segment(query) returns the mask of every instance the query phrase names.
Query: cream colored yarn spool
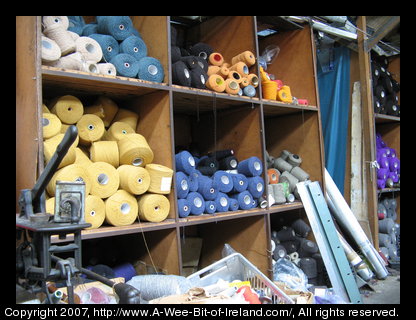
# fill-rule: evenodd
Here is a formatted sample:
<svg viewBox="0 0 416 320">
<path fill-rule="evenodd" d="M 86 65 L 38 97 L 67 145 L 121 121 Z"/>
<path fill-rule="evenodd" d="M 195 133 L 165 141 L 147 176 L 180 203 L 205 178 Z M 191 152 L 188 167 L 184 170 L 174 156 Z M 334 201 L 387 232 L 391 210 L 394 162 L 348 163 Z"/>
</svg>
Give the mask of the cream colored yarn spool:
<svg viewBox="0 0 416 320">
<path fill-rule="evenodd" d="M 160 222 L 166 219 L 169 213 L 170 209 L 170 203 L 166 196 L 158 194 L 144 194 L 138 198 L 138 211 L 139 219 L 142 220 L 152 222 Z"/>
<path fill-rule="evenodd" d="M 69 26 L 69 20 L 67 16 L 43 16 L 42 19 L 42 23 L 44 27 L 45 28 L 49 27 L 52 25 L 58 25 L 62 27 L 63 29 L 67 30 Z"/>
<path fill-rule="evenodd" d="M 44 141 L 43 146 L 44 159 L 46 164 L 49 162 L 57 148 L 59 144 L 62 140 L 64 136 L 64 134 L 63 133 L 59 133 L 51 138 Z M 75 149 L 78 143 L 76 139 L 68 150 L 66 155 L 64 157 L 61 162 L 58 166 L 58 170 L 59 169 L 74 163 L 76 158 Z"/>
<path fill-rule="evenodd" d="M 62 124 L 60 120 L 55 114 L 49 113 L 43 113 L 42 116 L 42 123 L 43 137 L 44 139 L 48 139 L 58 134 L 61 130 Z"/>
<path fill-rule="evenodd" d="M 136 133 L 131 133 L 126 135 L 116 143 L 118 143 L 120 160 L 120 165 L 126 164 L 143 167 L 152 162 L 154 157 L 153 151 L 148 144 L 144 136 Z"/>
<path fill-rule="evenodd" d="M 78 122 L 81 118 L 84 112 L 84 108 L 82 102 L 76 97 L 72 95 L 65 95 L 57 98 L 51 105 L 50 109 L 52 113 L 56 114 L 63 123 L 68 124 L 74 124 Z"/>
<path fill-rule="evenodd" d="M 97 41 L 92 38 L 85 36 L 80 36 L 80 37 L 76 39 L 75 43 L 77 52 L 80 52 L 86 61 L 92 61 L 96 63 L 100 61 L 101 60 L 103 55 L 101 47 Z"/>
<path fill-rule="evenodd" d="M 75 51 L 76 47 L 76 46 L 75 42 L 70 34 L 64 27 L 62 24 L 56 23 L 57 24 L 52 24 L 45 28 L 44 31 L 45 36 L 46 36 L 56 42 L 59 47 L 60 47 L 61 51 L 61 55 L 63 56 Z"/>
<path fill-rule="evenodd" d="M 61 56 L 57 61 L 51 62 L 45 62 L 44 64 L 55 67 L 60 68 L 72 70 L 82 70 L 83 66 L 82 56 L 79 52 L 75 52 L 65 56 Z"/>
<path fill-rule="evenodd" d="M 136 221 L 138 214 L 138 203 L 135 197 L 126 191 L 121 189 L 105 200 L 105 208 L 106 212 L 105 221 L 109 224 L 116 226 L 123 226 L 130 225 Z"/>
<path fill-rule="evenodd" d="M 117 71 L 114 65 L 110 63 L 98 63 L 97 66 L 100 74 L 105 75 L 116 76 Z"/>
<path fill-rule="evenodd" d="M 96 62 L 92 61 L 83 61 L 82 64 L 81 71 L 83 71 L 91 73 L 99 74 L 99 70 L 97 66 Z"/>
<path fill-rule="evenodd" d="M 120 188 L 125 190 L 132 194 L 136 195 L 140 195 L 146 192 L 149 188 L 151 179 L 150 175 L 146 169 L 142 167 L 138 167 L 131 165 L 122 165 L 117 168 L 120 178 Z"/>
<path fill-rule="evenodd" d="M 128 134 L 132 133 L 136 133 L 134 130 L 128 123 L 124 122 L 113 122 L 107 131 L 105 135 L 105 139 L 108 140 L 118 141 L 122 139 Z"/>
<path fill-rule="evenodd" d="M 67 181 L 71 182 L 76 181 L 84 181 L 85 185 L 85 192 L 87 196 L 90 192 L 92 185 L 89 175 L 84 167 L 78 164 L 71 164 L 62 168 L 55 172 L 46 188 L 47 192 L 51 197 L 55 196 L 56 181 Z"/>
<path fill-rule="evenodd" d="M 91 227 L 85 229 L 94 229 L 98 228 L 104 223 L 105 219 L 105 203 L 100 197 L 92 195 L 88 195 L 85 200 L 84 222 L 92 224 L 91 225 Z"/>
<path fill-rule="evenodd" d="M 164 194 L 169 194 L 171 190 L 171 186 L 173 173 L 172 169 L 162 165 L 158 164 L 151 163 L 146 165 L 145 169 L 149 172 L 150 178 L 150 185 L 148 191 L 153 193 Z"/>
<path fill-rule="evenodd" d="M 81 36 L 76 33 L 68 30 L 67 32 L 68 32 L 74 41 L 75 41 Z"/>
<path fill-rule="evenodd" d="M 139 120 L 139 116 L 137 113 L 127 109 L 121 108 L 120 107 L 114 118 L 112 122 L 123 122 L 127 123 L 135 130 L 136 130 L 138 121 Z"/>
<path fill-rule="evenodd" d="M 91 187 L 90 194 L 98 196 L 101 198 L 108 198 L 116 192 L 119 187 L 120 180 L 118 171 L 110 164 L 105 162 L 94 162 L 88 167 L 87 171 L 90 178 L 91 183 Z"/>
<path fill-rule="evenodd" d="M 119 154 L 118 145 L 116 141 L 97 141 L 93 142 L 90 148 L 90 157 L 93 162 L 106 162 L 112 165 L 116 168 L 119 166 Z"/>
<path fill-rule="evenodd" d="M 58 60 L 61 56 L 61 50 L 55 41 L 46 37 L 42 35 L 41 38 L 41 58 L 43 62 L 53 62 Z"/>
<path fill-rule="evenodd" d="M 101 139 L 105 132 L 104 124 L 102 120 L 97 116 L 93 114 L 84 114 L 77 123 L 76 125 L 78 129 L 78 133 L 80 140 L 80 144 L 88 146 L 93 142 Z"/>
</svg>

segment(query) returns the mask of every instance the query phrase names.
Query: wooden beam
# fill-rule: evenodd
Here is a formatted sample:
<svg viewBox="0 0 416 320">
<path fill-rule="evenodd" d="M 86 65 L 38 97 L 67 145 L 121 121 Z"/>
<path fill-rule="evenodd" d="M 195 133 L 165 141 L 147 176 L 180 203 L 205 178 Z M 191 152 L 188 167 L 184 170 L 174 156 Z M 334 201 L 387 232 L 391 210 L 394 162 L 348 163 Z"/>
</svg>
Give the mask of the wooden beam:
<svg viewBox="0 0 416 320">
<path fill-rule="evenodd" d="M 363 185 L 367 190 L 367 200 L 368 220 L 372 236 L 374 247 L 378 250 L 378 223 L 377 210 L 376 177 L 376 169 L 370 164 L 376 160 L 375 153 L 375 125 L 373 109 L 371 75 L 369 54 L 365 49 L 366 19 L 364 15 L 357 18 L 357 27 L 364 32 L 358 32 L 358 47 L 359 63 L 361 92 L 362 112 L 363 146 L 363 159 L 362 163 L 364 184 Z"/>
</svg>

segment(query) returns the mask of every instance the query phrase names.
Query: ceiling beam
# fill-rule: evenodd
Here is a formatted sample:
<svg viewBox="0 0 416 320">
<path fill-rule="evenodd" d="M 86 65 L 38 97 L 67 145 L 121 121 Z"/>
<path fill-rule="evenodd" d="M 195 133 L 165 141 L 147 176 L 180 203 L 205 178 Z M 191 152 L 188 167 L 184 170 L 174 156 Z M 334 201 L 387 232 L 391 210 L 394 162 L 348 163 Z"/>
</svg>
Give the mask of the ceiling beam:
<svg viewBox="0 0 416 320">
<path fill-rule="evenodd" d="M 383 38 L 397 26 L 400 22 L 400 16 L 392 16 L 391 18 L 387 20 L 385 24 L 376 31 L 370 38 L 365 41 L 365 50 L 368 52 Z"/>
</svg>

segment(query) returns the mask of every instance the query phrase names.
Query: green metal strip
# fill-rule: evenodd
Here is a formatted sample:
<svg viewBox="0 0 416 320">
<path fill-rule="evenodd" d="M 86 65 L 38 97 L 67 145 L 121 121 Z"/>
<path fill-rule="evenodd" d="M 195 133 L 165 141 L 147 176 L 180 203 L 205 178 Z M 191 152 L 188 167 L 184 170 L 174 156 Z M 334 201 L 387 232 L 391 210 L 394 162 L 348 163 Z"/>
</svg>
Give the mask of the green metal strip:
<svg viewBox="0 0 416 320">
<path fill-rule="evenodd" d="M 306 185 L 308 189 L 316 210 L 322 227 L 328 240 L 329 245 L 336 262 L 337 263 L 331 267 L 338 268 L 338 272 L 340 275 L 346 291 L 351 301 L 349 302 L 358 304 L 362 303 L 361 295 L 358 288 L 355 278 L 338 236 L 329 210 L 323 193 L 318 182 L 316 181 Z"/>
</svg>

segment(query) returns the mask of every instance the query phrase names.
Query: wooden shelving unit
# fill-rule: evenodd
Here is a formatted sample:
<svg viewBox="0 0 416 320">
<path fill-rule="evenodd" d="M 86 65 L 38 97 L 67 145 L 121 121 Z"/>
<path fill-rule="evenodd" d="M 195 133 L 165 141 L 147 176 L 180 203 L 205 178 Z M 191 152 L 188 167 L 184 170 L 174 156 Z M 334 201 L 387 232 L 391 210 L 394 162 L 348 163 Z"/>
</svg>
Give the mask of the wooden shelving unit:
<svg viewBox="0 0 416 320">
<path fill-rule="evenodd" d="M 41 65 L 40 50 L 41 17 L 17 17 L 16 22 L 20 27 L 16 29 L 17 48 L 16 65 L 16 132 L 19 142 L 16 147 L 16 202 L 22 188 L 31 188 L 43 166 L 43 153 L 41 119 L 42 102 L 59 95 L 73 94 L 87 103 L 103 93 L 124 107 L 140 114 L 136 131 L 145 136 L 155 155 L 154 162 L 175 169 L 175 146 L 197 142 L 202 152 L 232 148 L 238 160 L 258 156 L 265 164 L 265 150 L 277 157 L 284 148 L 303 157 L 302 168 L 309 173 L 312 181 L 319 181 L 324 190 L 324 158 L 315 63 L 315 50 L 312 30 L 308 24 L 299 28 L 280 26 L 277 34 L 266 37 L 259 37 L 256 31 L 263 28 L 264 19 L 248 16 L 215 16 L 187 25 L 178 23 L 180 19 L 176 17 L 136 17 L 131 17 L 134 25 L 141 34 L 149 49 L 149 55 L 158 58 L 164 67 L 165 77 L 163 83 L 158 83 L 116 76 L 101 76 L 82 72 L 66 70 Z M 90 261 L 92 255 L 97 259 L 108 254 L 115 242 L 120 250 L 110 263 L 122 262 L 123 258 L 130 261 L 138 259 L 162 269 L 171 274 L 182 274 L 181 241 L 188 235 L 201 237 L 203 241 L 199 268 L 204 267 L 221 258 L 222 247 L 226 242 L 245 256 L 263 272 L 271 277 L 272 265 L 270 238 L 271 231 L 288 221 L 305 215 L 302 203 L 298 200 L 293 203 L 233 212 L 179 218 L 176 199 L 176 186 L 173 179 L 171 194 L 167 195 L 171 205 L 168 218 L 160 223 L 136 222 L 129 226 L 115 227 L 104 225 L 97 229 L 82 231 L 84 261 Z M 280 48 L 280 55 L 267 71 L 274 74 L 292 89 L 292 95 L 309 100 L 309 105 L 303 106 L 262 99 L 261 86 L 256 89 L 256 95 L 251 98 L 180 86 L 172 84 L 171 70 L 170 33 L 173 27 L 177 28 L 188 44 L 206 42 L 229 59 L 242 51 L 249 50 L 258 56 L 267 44 L 277 44 Z M 256 63 L 249 71 L 259 75 L 259 67 Z M 86 22 L 92 21 L 94 17 L 85 17 Z M 265 171 L 262 178 L 268 178 Z M 102 250 L 108 245 L 108 250 Z"/>
</svg>

